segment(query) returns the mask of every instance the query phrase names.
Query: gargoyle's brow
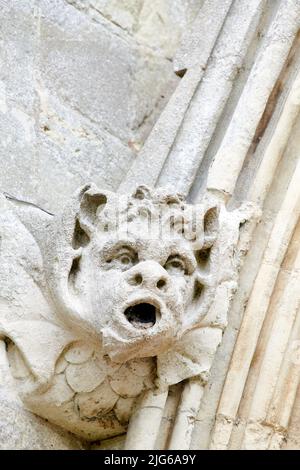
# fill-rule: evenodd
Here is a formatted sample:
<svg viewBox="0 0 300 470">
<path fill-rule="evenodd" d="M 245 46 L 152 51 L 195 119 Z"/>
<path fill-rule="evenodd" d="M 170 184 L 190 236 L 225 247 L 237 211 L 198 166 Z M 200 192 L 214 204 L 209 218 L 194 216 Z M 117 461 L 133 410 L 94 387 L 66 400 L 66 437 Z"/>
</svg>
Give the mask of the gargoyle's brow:
<svg viewBox="0 0 300 470">
<path fill-rule="evenodd" d="M 175 255 L 179 255 L 184 258 L 185 258 L 188 263 L 195 268 L 197 265 L 197 261 L 194 252 L 186 247 L 181 245 L 178 245 L 178 243 L 172 243 L 170 247 L 170 254 L 171 256 Z"/>
<path fill-rule="evenodd" d="M 177 254 L 179 255 L 186 260 L 191 267 L 196 268 L 197 264 L 196 257 L 195 259 L 194 253 L 191 253 L 184 249 L 177 250 L 175 249 L 171 252 L 171 256 L 173 253 L 174 255 Z"/>
<path fill-rule="evenodd" d="M 136 240 L 128 239 L 119 239 L 117 240 L 111 240 L 105 243 L 103 247 L 103 251 L 109 251 L 117 249 L 122 247 L 123 246 L 127 246 L 133 249 L 137 247 L 138 243 Z"/>
</svg>

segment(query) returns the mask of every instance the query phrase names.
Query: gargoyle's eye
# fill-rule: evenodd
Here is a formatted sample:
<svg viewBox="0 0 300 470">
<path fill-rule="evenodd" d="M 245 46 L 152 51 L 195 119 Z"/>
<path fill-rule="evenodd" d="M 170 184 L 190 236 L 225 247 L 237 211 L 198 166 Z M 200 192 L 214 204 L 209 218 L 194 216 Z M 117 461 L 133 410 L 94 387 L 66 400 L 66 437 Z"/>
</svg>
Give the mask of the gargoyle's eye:
<svg viewBox="0 0 300 470">
<path fill-rule="evenodd" d="M 129 269 L 135 264 L 136 264 L 138 257 L 137 253 L 133 250 L 125 248 L 126 249 L 123 248 L 117 252 L 113 257 L 106 261 L 109 263 L 113 265 L 113 267 L 124 270 Z"/>
<path fill-rule="evenodd" d="M 174 255 L 176 256 L 170 256 L 167 261 L 164 267 L 170 274 L 182 274 L 186 273 L 187 270 L 185 262 L 179 255 Z"/>
<path fill-rule="evenodd" d="M 124 254 L 118 257 L 118 258 L 121 263 L 121 264 L 126 265 L 128 265 L 132 263 L 132 257 L 127 254 Z"/>
</svg>

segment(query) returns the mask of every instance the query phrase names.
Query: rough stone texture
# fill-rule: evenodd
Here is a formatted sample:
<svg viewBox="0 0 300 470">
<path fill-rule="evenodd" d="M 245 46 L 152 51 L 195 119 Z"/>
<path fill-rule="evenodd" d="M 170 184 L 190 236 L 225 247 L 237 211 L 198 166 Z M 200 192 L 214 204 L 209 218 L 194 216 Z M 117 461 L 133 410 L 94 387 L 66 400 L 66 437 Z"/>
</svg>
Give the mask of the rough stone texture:
<svg viewBox="0 0 300 470">
<path fill-rule="evenodd" d="M 137 42 L 146 46 L 152 49 L 168 59 L 172 59 L 176 51 L 183 32 L 194 20 L 199 10 L 203 4 L 203 0 L 154 0 L 150 2 L 146 0 L 89 0 L 85 1 L 79 0 L 66 0 L 71 4 L 84 11 L 95 20 L 101 21 L 101 15 L 109 20 L 115 25 L 123 29 L 131 35 Z"/>
<path fill-rule="evenodd" d="M 74 435 L 65 433 L 61 429 L 50 424 L 44 420 L 33 415 L 32 413 L 25 411 L 23 407 L 14 405 L 4 400 L 0 394 L 0 450 L 22 450 L 26 449 L 45 450 L 62 450 L 83 449 L 84 445 L 80 440 L 75 438 Z"/>
<path fill-rule="evenodd" d="M 103 188 L 130 194 L 137 184 L 181 190 L 193 204 L 213 200 L 233 224 L 236 213 L 249 201 L 257 207 L 262 217 L 249 219 L 249 210 L 240 224 L 240 236 L 230 256 L 221 250 L 214 262 L 222 262 L 222 282 L 212 294 L 212 308 L 207 317 L 207 322 L 166 353 L 159 354 L 157 364 L 129 358 L 123 365 L 108 361 L 97 348 L 87 347 L 77 328 L 53 323 L 53 312 L 65 311 L 64 320 L 76 317 L 76 309 L 48 308 L 52 301 L 45 289 L 43 258 L 36 244 L 50 215 L 43 212 L 26 220 L 35 240 L 27 234 L 23 222 L 13 221 L 1 210 L 0 322 L 5 325 L 5 342 L 0 340 L 0 416 L 2 447 L 74 448 L 111 449 L 286 449 L 299 447 L 299 354 L 300 320 L 299 310 L 300 170 L 299 157 L 300 65 L 300 8 L 298 0 L 265 1 L 167 0 L 93 0 L 17 1 L 0 0 L 0 122 L 2 171 L 0 177 L 0 189 L 60 214 L 62 205 L 77 186 L 91 179 Z M 45 257 L 61 266 L 52 277 L 59 285 L 60 273 L 69 271 L 70 251 L 64 248 L 57 256 L 52 251 Z M 73 438 L 25 410 L 16 391 L 16 383 L 29 408 L 81 437 Z M 224 260 L 232 258 L 234 266 L 242 254 L 245 260 L 233 284 Z M 38 210 L 7 195 L 19 214 Z M 72 284 L 79 266 L 75 261 L 68 281 Z M 12 428 L 7 416 L 25 430 L 23 434 Z M 18 322 L 30 317 L 30 335 L 23 333 L 29 329 Z M 102 327 L 90 316 L 86 323 L 96 329 Z M 50 323 L 46 330 L 37 325 L 41 317 Z M 109 341 L 111 355 L 120 339 Z M 87 444 L 84 439 L 95 440 L 101 435 L 104 440 Z M 228 229 L 220 246 L 228 245 Z M 206 286 L 216 279 L 205 275 Z M 57 289 L 54 298 L 66 300 Z M 205 256 L 201 256 L 201 270 L 205 268 Z M 88 239 L 79 231 L 82 244 Z M 18 324 L 9 323 L 12 313 Z M 84 281 L 78 287 L 87 293 Z M 112 288 L 105 301 L 111 302 Z M 80 257 L 80 246 L 73 247 Z M 13 337 L 17 348 L 6 337 Z M 151 376 L 156 369 L 159 380 Z"/>
<path fill-rule="evenodd" d="M 0 329 L 3 365 L 8 362 L 7 373 L 13 377 L 16 390 L 27 409 L 85 440 L 94 441 L 124 434 L 138 401 L 152 389 L 155 395 L 166 394 L 166 388 L 196 375 L 205 383 L 226 322 L 229 302 L 235 287 L 238 256 L 232 256 L 239 239 L 239 224 L 248 216 L 244 210 L 229 214 L 221 204 L 209 199 L 194 207 L 185 203 L 181 195 L 140 186 L 129 196 L 100 190 L 90 183 L 78 191 L 59 216 L 52 216 L 39 209 L 9 202 L 2 196 L 0 217 L 1 261 L 0 287 L 1 301 Z M 24 426 L 23 422 L 17 422 L 16 426 Z"/>
<path fill-rule="evenodd" d="M 124 15 L 130 16 L 133 5 L 102 4 L 95 7 L 100 9 L 100 13 L 92 7 L 81 8 L 78 2 L 31 0 L 23 1 L 1 1 L 0 55 L 0 118 L 1 160 L 3 164 L 0 179 L 0 189 L 29 199 L 53 211 L 59 210 L 65 196 L 69 195 L 82 183 L 91 180 L 105 188 L 116 189 L 149 131 L 157 114 L 170 95 L 178 79 L 173 73 L 172 64 L 165 54 L 140 43 L 123 29 L 125 25 L 116 26 L 103 16 L 101 10 L 117 13 L 119 6 Z M 96 17 L 90 15 L 95 11 Z"/>
</svg>

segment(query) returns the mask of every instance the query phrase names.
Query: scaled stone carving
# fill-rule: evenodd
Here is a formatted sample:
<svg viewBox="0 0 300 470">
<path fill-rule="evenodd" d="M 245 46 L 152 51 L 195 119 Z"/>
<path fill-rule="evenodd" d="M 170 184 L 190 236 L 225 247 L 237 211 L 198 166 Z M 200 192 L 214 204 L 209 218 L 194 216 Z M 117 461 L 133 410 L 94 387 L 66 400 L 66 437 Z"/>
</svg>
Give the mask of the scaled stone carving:
<svg viewBox="0 0 300 470">
<path fill-rule="evenodd" d="M 97 440 L 124 433 L 138 397 L 148 389 L 164 389 L 185 379 L 198 376 L 205 382 L 226 322 L 229 304 L 236 285 L 238 258 L 236 249 L 239 236 L 239 226 L 247 217 L 239 210 L 228 213 L 223 205 L 209 198 L 194 206 L 186 203 L 181 196 L 161 189 L 137 188 L 131 196 L 99 191 L 93 184 L 79 190 L 60 215 L 52 216 L 36 208 L 8 201 L 2 195 L 0 214 L 0 337 L 6 341 L 9 363 L 18 393 L 27 409 L 85 439 Z"/>
</svg>

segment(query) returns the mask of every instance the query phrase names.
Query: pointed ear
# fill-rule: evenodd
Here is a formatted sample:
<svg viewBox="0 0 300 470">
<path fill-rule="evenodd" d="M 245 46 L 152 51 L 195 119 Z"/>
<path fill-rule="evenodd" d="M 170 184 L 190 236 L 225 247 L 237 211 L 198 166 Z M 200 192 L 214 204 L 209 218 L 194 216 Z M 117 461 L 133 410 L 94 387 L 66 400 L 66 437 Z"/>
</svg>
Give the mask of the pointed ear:
<svg viewBox="0 0 300 470">
<path fill-rule="evenodd" d="M 82 188 L 78 194 L 78 209 L 75 222 L 73 240 L 73 247 L 76 249 L 87 244 L 94 231 L 99 213 L 103 210 L 107 202 L 107 195 L 100 191 L 94 184 L 89 184 Z"/>
<path fill-rule="evenodd" d="M 204 238 L 203 249 L 210 248 L 214 243 L 216 239 L 218 234 L 219 224 L 219 208 L 215 206 L 209 209 L 205 212 L 203 222 Z"/>
</svg>

